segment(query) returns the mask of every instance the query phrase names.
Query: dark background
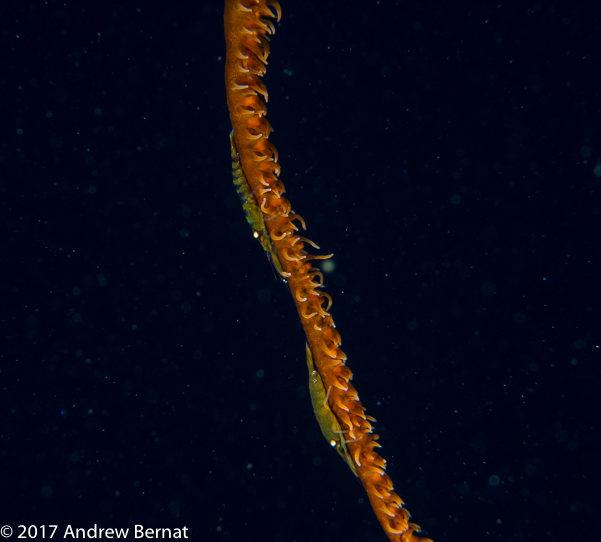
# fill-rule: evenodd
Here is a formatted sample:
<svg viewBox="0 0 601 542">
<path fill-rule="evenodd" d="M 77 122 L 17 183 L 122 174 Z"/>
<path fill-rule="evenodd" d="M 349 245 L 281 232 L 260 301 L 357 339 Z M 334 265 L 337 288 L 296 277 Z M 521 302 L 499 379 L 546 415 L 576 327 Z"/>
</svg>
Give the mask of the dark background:
<svg viewBox="0 0 601 542">
<path fill-rule="evenodd" d="M 259 245 L 252 239 L 231 181 L 228 134 L 230 127 L 223 82 L 225 51 L 221 2 L 133 4 L 39 2 L 2 5 L 0 196 L 1 237 L 0 418 L 1 523 L 93 527 L 188 527 L 192 540 L 381 541 L 385 539 L 360 485 L 321 437 L 308 398 L 303 333 L 287 288 L 272 272 Z M 391 478 L 415 519 L 434 540 L 562 540 L 594 536 L 598 508 L 599 272 L 599 184 L 601 180 L 599 18 L 579 2 L 502 3 L 292 2 L 284 0 L 265 80 L 270 93 L 269 112 L 289 199 L 308 224 L 308 236 L 334 255 L 335 273 L 326 276 L 326 289 L 334 298 L 333 312 L 362 402 L 376 419 Z"/>
</svg>

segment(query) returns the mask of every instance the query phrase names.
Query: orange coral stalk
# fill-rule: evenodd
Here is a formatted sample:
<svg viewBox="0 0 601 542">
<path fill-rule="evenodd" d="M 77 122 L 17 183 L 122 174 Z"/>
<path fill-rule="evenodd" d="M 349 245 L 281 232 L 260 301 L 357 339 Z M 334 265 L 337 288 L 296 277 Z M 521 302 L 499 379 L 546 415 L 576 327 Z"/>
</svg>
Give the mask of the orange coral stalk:
<svg viewBox="0 0 601 542">
<path fill-rule="evenodd" d="M 264 75 L 269 54 L 269 36 L 275 33 L 275 27 L 269 18 L 281 18 L 281 8 L 276 0 L 225 0 L 225 33 L 227 53 L 225 75 L 227 100 L 237 148 L 245 177 L 264 215 L 264 221 L 282 266 L 284 276 L 288 282 L 318 371 L 323 381 L 324 389 L 329 390 L 328 403 L 345 435 L 348 451 L 378 519 L 392 542 L 432 542 L 412 534 L 420 528 L 409 521 L 409 513 L 402 507 L 403 502 L 393 490 L 392 482 L 385 472 L 385 460 L 375 452 L 378 436 L 373 433 L 372 418 L 367 416 L 355 389 L 351 383 L 352 373 L 345 363 L 347 357 L 340 348 L 341 339 L 329 311 L 331 303 L 330 296 L 317 288 L 321 287 L 323 278 L 319 270 L 311 265 L 310 260 L 331 257 L 310 255 L 304 249 L 306 244 L 317 245 L 298 235 L 297 220 L 305 230 L 304 220 L 299 216 L 292 213 L 290 203 L 283 197 L 284 185 L 279 179 L 278 152 L 268 138 L 272 128 L 266 118 L 267 109 L 262 97 L 267 101 L 268 92 L 260 77 Z"/>
</svg>

